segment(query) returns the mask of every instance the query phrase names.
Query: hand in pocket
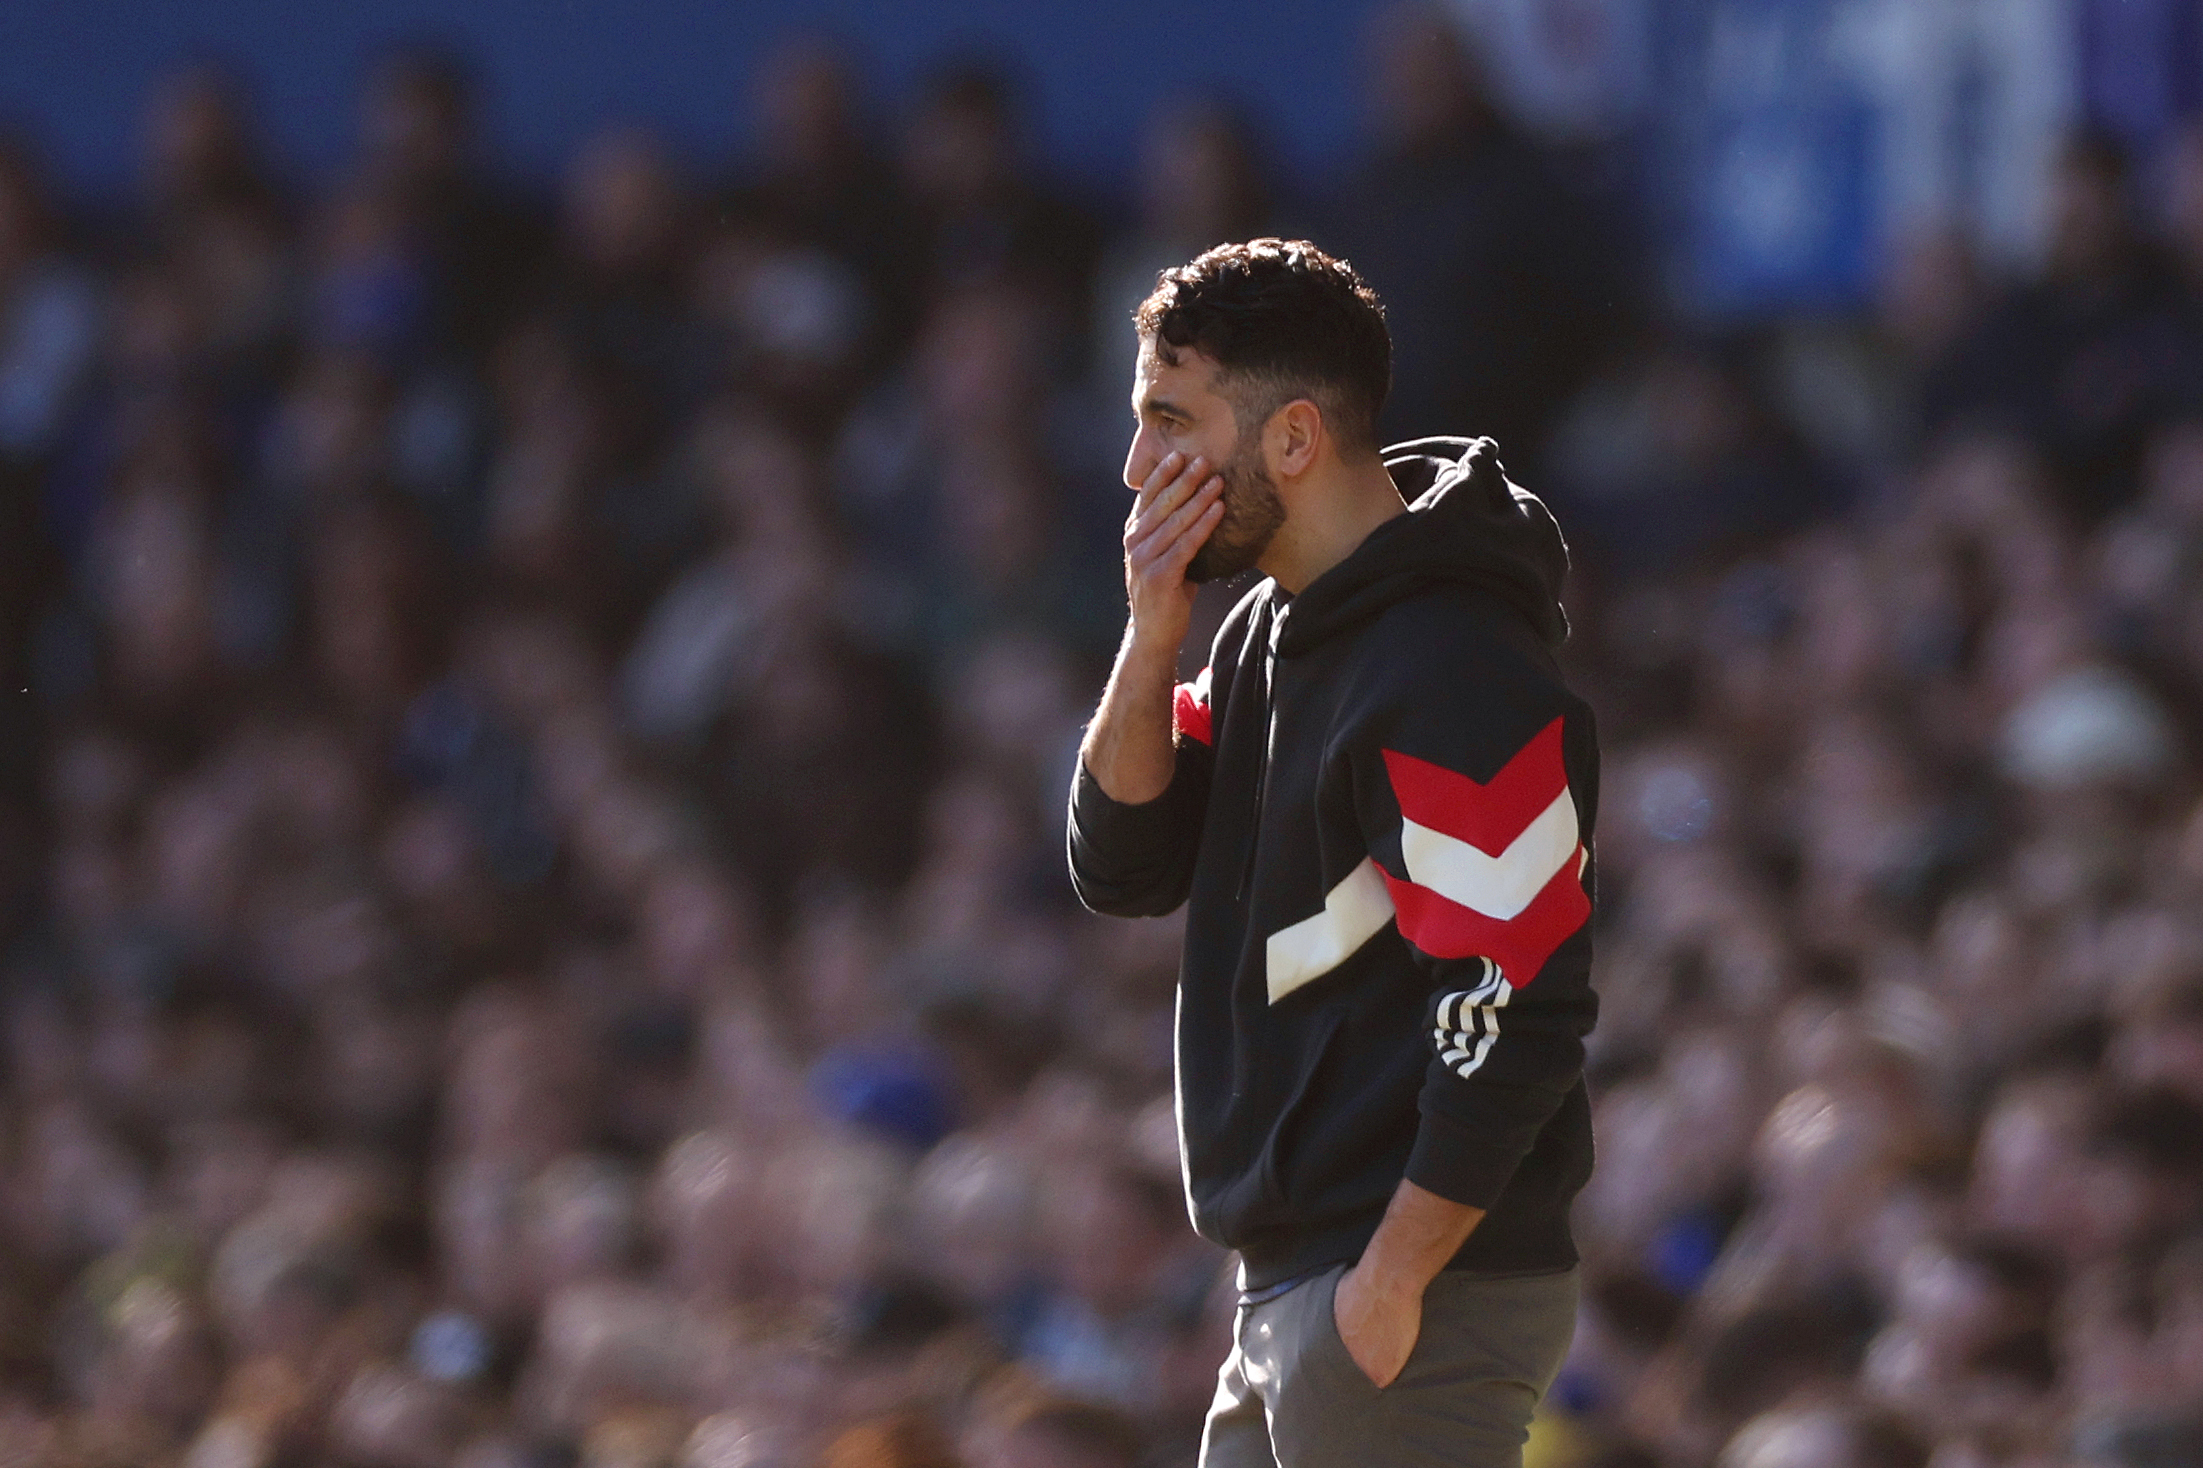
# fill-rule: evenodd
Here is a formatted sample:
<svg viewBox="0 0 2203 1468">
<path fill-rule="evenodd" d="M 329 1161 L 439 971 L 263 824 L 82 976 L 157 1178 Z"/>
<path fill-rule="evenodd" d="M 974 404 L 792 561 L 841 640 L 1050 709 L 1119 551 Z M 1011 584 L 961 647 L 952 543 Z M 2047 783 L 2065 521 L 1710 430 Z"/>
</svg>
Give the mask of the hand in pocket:
<svg viewBox="0 0 2203 1468">
<path fill-rule="evenodd" d="M 1333 1322 L 1351 1360 L 1380 1391 L 1395 1381 L 1409 1359 L 1420 1333 L 1423 1293 L 1365 1275 L 1361 1263 L 1346 1270 L 1336 1285 L 1332 1303 Z"/>
</svg>

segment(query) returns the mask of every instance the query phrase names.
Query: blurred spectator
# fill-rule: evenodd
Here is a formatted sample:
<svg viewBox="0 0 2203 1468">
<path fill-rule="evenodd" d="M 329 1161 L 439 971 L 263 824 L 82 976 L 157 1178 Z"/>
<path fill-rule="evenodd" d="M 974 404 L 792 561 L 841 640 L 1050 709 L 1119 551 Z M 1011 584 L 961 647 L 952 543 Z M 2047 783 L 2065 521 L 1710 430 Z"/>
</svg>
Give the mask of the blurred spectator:
<svg viewBox="0 0 2203 1468">
<path fill-rule="evenodd" d="M 852 412 L 836 448 L 833 489 L 854 546 L 873 623 L 933 670 L 943 668 L 955 650 L 1001 630 L 1041 631 L 1091 655 L 1106 654 L 1121 618 L 1121 593 L 1090 503 L 1073 497 L 1058 478 L 1053 442 L 1049 318 L 1043 303 L 1027 290 L 977 285 L 942 299 L 930 312 L 906 369 Z"/>
<path fill-rule="evenodd" d="M 1547 453 L 1555 504 L 1569 517 L 1570 533 L 1590 546 L 1596 565 L 1618 572 L 1677 566 L 1707 552 L 1732 552 L 1772 533 L 1795 527 L 1828 511 L 1836 496 L 1791 429 L 1748 387 L 1746 375 L 1715 343 L 1656 343 L 1642 356 L 1588 387 Z"/>
<path fill-rule="evenodd" d="M 1272 233 L 1269 181 L 1263 176 L 1264 160 L 1249 120 L 1233 107 L 1203 99 L 1190 99 L 1156 109 L 1143 137 L 1138 177 L 1137 218 L 1133 229 L 1110 245 L 1100 261 L 1091 352 L 1094 373 L 1114 397 L 1138 349 L 1132 313 L 1153 289 L 1158 272 L 1189 260 L 1215 244 L 1252 239 Z"/>
<path fill-rule="evenodd" d="M 206 348 L 218 371 L 255 389 L 267 387 L 299 303 L 290 203 L 270 172 L 236 82 L 216 70 L 201 68 L 171 76 L 156 96 L 145 123 L 147 153 L 142 180 L 142 214 L 135 243 L 182 283 L 200 320 Z"/>
<path fill-rule="evenodd" d="M 37 469 L 56 451 L 95 365 L 104 308 L 99 282 L 65 253 L 62 225 L 30 148 L 19 140 L 0 138 L 0 686 L 27 688 L 30 675 L 30 640 L 37 607 L 54 580 L 51 533 L 46 524 Z M 10 809 L 30 794 L 35 732 L 30 707 L 11 699 L 0 716 L 0 809 Z"/>
<path fill-rule="evenodd" d="M 916 213 L 925 302 L 979 284 L 1017 284 L 1034 291 L 1058 332 L 1084 322 L 1097 240 L 1093 221 L 1033 173 L 1018 99 L 1006 74 L 987 64 L 967 63 L 944 69 L 933 78 L 906 126 L 901 153 L 902 183 Z"/>
<path fill-rule="evenodd" d="M 1761 1414 L 1740 1431 L 1718 1459 L 1722 1468 L 1772 1468 L 1776 1465 L 1814 1465 L 1818 1468 L 1921 1468 L 1926 1459 L 1921 1447 L 1896 1423 L 1839 1403 L 1810 1403 Z"/>
<path fill-rule="evenodd" d="M 693 199 L 659 142 L 640 131 L 612 131 L 594 138 L 576 161 L 566 183 L 558 249 L 532 325 L 503 343 L 512 375 L 550 377 L 523 387 L 552 461 L 537 469 L 516 467 L 512 492 L 538 502 L 514 513 L 527 523 L 524 535 L 548 532 L 573 536 L 562 553 L 578 553 L 585 537 L 599 551 L 614 616 L 627 616 L 670 567 L 691 527 L 693 506 L 679 477 L 668 472 L 663 446 L 715 384 L 714 336 L 691 312 L 686 289 L 693 248 Z M 547 346 L 564 379 L 544 373 Z M 492 487 L 492 537 L 497 536 L 498 487 Z M 560 487 L 538 490 L 530 484 L 541 477 Z M 569 407 L 552 395 L 570 394 L 581 400 Z"/>
<path fill-rule="evenodd" d="M 1981 421 L 2030 436 L 2051 463 L 2065 509 L 2090 522 L 2134 498 L 2149 426 L 2193 399 L 2197 381 L 2198 340 L 2184 319 L 2172 267 L 2141 233 L 2123 146 L 2108 135 L 2085 131 L 2069 141 L 2055 175 L 2051 201 L 2051 245 L 2043 277 L 2009 292 L 1961 346 L 1958 384 L 1930 427 Z"/>
<path fill-rule="evenodd" d="M 850 57 L 824 38 L 806 37 L 786 43 L 766 59 L 753 86 L 752 107 L 757 147 L 756 163 L 728 195 L 735 231 L 755 230 L 758 258 L 743 271 L 737 301 L 739 322 L 784 353 L 824 360 L 850 356 L 868 370 L 884 366 L 909 335 L 921 285 L 920 259 L 898 245 L 912 225 L 891 163 L 876 147 L 864 115 L 861 80 Z"/>
<path fill-rule="evenodd" d="M 1024 1407 L 1000 1430 L 997 1440 L 974 1460 L 976 1468 L 1136 1468 L 1142 1459 L 1142 1442 L 1132 1421 L 1106 1408 L 1074 1400 L 1042 1401 Z"/>
<path fill-rule="evenodd" d="M 1626 314 L 1608 239 L 1557 179 L 1550 159 L 1498 114 L 1465 36 L 1445 9 L 1416 1 L 1381 9 L 1371 23 L 1364 86 L 1372 124 L 1371 157 L 1336 201 L 1325 247 L 1350 259 L 1385 302 L 1395 347 L 1394 386 L 1380 426 L 1386 442 L 1438 433 L 1489 434 L 1518 473 L 1534 464 L 1554 415 Z"/>
<path fill-rule="evenodd" d="M 64 252 L 61 225 L 32 151 L 19 140 L 0 141 L 0 460 L 20 466 L 52 451 L 93 363 L 101 324 L 101 299 L 97 281 Z"/>
<path fill-rule="evenodd" d="M 483 171 L 474 83 L 463 61 L 428 49 L 402 49 L 381 59 L 362 93 L 354 186 L 379 202 L 405 249 L 417 251 L 428 276 L 415 287 L 431 298 L 423 304 L 437 314 L 434 346 L 478 358 L 495 338 L 542 248 L 542 229 L 524 203 Z M 363 297 L 393 287 L 386 281 L 361 280 L 356 288 Z"/>
</svg>

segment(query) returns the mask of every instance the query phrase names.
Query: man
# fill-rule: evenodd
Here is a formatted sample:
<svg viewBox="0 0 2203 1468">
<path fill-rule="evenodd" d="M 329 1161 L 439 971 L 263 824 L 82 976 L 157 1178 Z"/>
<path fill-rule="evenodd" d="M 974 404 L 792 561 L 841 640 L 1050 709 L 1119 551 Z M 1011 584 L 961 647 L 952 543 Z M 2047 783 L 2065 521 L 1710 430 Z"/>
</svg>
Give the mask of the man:
<svg viewBox="0 0 2203 1468">
<path fill-rule="evenodd" d="M 1083 901 L 1118 916 L 1188 909 L 1178 1008 L 1178 1114 L 1186 1194 L 1198 1229 L 1241 1254 L 1242 1307 L 1204 1436 L 1203 1466 L 1518 1463 L 1533 1406 L 1558 1368 L 1572 1331 L 1577 1285 L 1566 1211 L 1592 1166 L 1581 1048 L 1597 1009 L 1589 984 L 1590 850 L 1598 765 L 1590 711 L 1564 687 L 1551 652 L 1567 631 L 1557 596 L 1566 550 L 1543 504 L 1505 481 L 1490 440 L 1427 439 L 1379 453 L 1374 428 L 1390 382 L 1390 340 L 1380 303 L 1349 266 L 1304 242 L 1259 241 L 1218 247 L 1164 275 L 1137 315 L 1136 430 L 1124 476 L 1137 495 L 1123 538 L 1131 618 L 1074 780 L 1069 823 L 1070 868 Z M 1196 582 L 1264 571 L 1218 632 L 1210 666 L 1191 685 L 1172 686 Z"/>
</svg>

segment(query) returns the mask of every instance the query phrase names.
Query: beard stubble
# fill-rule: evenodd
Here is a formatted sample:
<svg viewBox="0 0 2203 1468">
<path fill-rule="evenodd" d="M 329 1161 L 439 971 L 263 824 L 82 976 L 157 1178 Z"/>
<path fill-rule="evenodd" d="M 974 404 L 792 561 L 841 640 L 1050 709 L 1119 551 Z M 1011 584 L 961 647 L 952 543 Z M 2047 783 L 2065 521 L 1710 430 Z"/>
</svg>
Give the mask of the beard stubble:
<svg viewBox="0 0 2203 1468">
<path fill-rule="evenodd" d="M 1189 562 L 1184 573 L 1187 582 L 1197 584 L 1230 579 L 1251 568 L 1267 548 L 1286 515 L 1274 482 L 1261 463 L 1258 446 L 1241 442 L 1219 472 L 1224 482 L 1220 497 L 1224 514 Z"/>
</svg>

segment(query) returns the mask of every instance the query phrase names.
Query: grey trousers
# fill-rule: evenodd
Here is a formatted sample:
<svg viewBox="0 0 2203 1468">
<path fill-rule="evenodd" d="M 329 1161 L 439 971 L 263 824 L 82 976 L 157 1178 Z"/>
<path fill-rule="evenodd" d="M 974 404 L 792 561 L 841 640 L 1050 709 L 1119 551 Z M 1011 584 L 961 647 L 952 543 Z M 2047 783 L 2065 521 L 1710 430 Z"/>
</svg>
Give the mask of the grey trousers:
<svg viewBox="0 0 2203 1468">
<path fill-rule="evenodd" d="M 1380 1392 L 1352 1359 L 1334 1325 L 1333 1298 L 1344 1264 L 1265 1302 L 1236 1312 L 1234 1348 L 1223 1366 L 1203 1434 L 1200 1468 L 1331 1468 L 1336 1465 L 1413 1468 L 1435 1464 L 1518 1468 L 1534 1407 L 1563 1363 L 1573 1334 L 1578 1290 L 1577 1271 L 1497 1279 L 1442 1273 L 1426 1292 L 1420 1336 L 1399 1378 Z"/>
</svg>

